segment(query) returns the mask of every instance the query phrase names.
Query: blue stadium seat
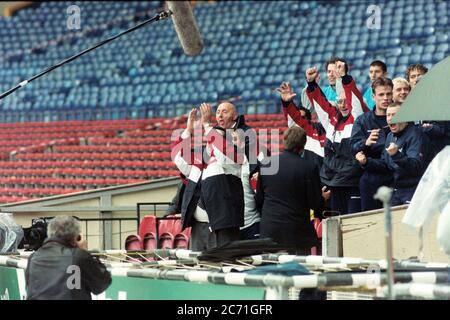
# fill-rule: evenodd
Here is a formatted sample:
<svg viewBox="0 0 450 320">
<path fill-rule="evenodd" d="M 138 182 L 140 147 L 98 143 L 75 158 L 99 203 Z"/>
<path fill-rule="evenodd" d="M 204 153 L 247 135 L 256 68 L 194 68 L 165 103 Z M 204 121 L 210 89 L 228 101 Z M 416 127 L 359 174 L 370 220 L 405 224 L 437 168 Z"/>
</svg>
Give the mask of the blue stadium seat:
<svg viewBox="0 0 450 320">
<path fill-rule="evenodd" d="M 41 104 L 52 110 L 64 109 L 69 106 L 89 108 L 98 103 L 104 107 L 117 105 L 138 106 L 150 103 L 164 107 L 168 104 L 189 103 L 193 100 L 212 99 L 219 93 L 230 94 L 240 89 L 240 94 L 250 98 L 249 93 L 256 89 L 263 90 L 259 97 L 270 98 L 262 86 L 277 83 L 279 74 L 283 79 L 295 78 L 299 71 L 312 64 L 322 65 L 331 55 L 343 56 L 349 60 L 358 76 L 366 78 L 367 65 L 374 56 L 384 58 L 396 72 L 410 63 L 424 60 L 431 65 L 445 57 L 449 51 L 448 27 L 449 5 L 441 0 L 425 3 L 401 1 L 383 3 L 382 30 L 370 30 L 362 23 L 367 17 L 365 10 L 371 2 L 342 1 L 338 6 L 329 1 L 307 2 L 218 2 L 213 5 L 203 4 L 196 6 L 195 11 L 204 37 L 205 47 L 202 54 L 196 57 L 183 55 L 171 23 L 163 22 L 145 32 L 136 32 L 103 47 L 49 75 L 45 81 L 38 80 L 26 88 L 35 96 L 41 96 L 44 88 L 60 93 L 47 95 L 46 100 L 22 101 L 14 107 L 15 100 L 5 100 L 5 110 L 26 109 L 39 110 Z M 52 2 L 26 9 L 9 19 L 0 19 L 0 34 L 3 40 L 0 44 L 0 56 L 11 55 L 0 68 L 0 74 L 5 85 L 16 83 L 110 35 L 116 34 L 135 23 L 131 20 L 100 30 L 48 47 L 45 51 L 13 55 L 14 51 L 26 49 L 67 34 L 64 17 L 61 13 L 66 4 Z M 105 2 L 101 4 L 94 2 L 86 2 L 81 5 L 86 13 L 84 24 L 97 27 L 101 22 L 158 6 L 157 2 L 143 3 L 135 1 L 124 3 Z M 95 88 L 95 78 L 99 79 L 98 91 L 84 90 L 84 81 Z M 172 113 L 179 112 L 180 108 L 171 108 Z M 329 24 L 329 16 L 333 16 L 333 24 Z M 195 94 L 204 89 L 203 96 Z M 310 24 L 312 18 L 318 27 Z M 240 84 L 233 86 L 227 80 Z M 329 40 L 339 37 L 339 42 Z M 287 11 L 290 19 L 284 18 Z"/>
</svg>

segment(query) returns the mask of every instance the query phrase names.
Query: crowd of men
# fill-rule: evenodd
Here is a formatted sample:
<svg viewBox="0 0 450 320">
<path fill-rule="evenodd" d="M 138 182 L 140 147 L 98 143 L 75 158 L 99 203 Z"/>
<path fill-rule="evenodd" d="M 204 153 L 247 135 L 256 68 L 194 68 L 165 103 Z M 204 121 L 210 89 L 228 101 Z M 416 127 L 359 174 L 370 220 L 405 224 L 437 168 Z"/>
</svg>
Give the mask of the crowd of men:
<svg viewBox="0 0 450 320">
<path fill-rule="evenodd" d="M 216 112 L 217 125 L 213 125 L 211 106 L 207 103 L 191 110 L 186 128 L 173 143 L 172 159 L 180 170 L 184 186 L 184 194 L 179 197 L 183 228 L 192 227 L 190 249 L 201 251 L 223 245 L 234 240 L 244 240 L 270 237 L 277 242 L 287 246 L 292 253 L 303 254 L 310 252 L 312 247 L 320 247 L 311 219 L 321 219 L 324 210 L 340 215 L 382 208 L 381 203 L 373 198 L 379 186 L 393 187 L 392 205 L 408 204 L 411 199 L 422 175 L 433 157 L 450 142 L 450 123 L 444 122 L 391 123 L 391 121 L 409 94 L 429 69 L 419 63 L 408 67 L 405 78 L 390 79 L 386 64 L 378 59 L 369 65 L 370 87 L 362 94 L 350 74 L 347 62 L 343 58 L 333 57 L 324 64 L 329 85 L 322 89 L 319 85 L 319 71 L 316 66 L 305 71 L 306 85 L 301 92 L 299 106 L 294 102 L 296 95 L 290 83 L 282 83 L 278 89 L 284 114 L 289 128 L 284 134 L 284 153 L 272 155 L 258 143 L 255 130 L 246 125 L 244 116 L 239 114 L 231 102 L 220 103 Z"/>
</svg>

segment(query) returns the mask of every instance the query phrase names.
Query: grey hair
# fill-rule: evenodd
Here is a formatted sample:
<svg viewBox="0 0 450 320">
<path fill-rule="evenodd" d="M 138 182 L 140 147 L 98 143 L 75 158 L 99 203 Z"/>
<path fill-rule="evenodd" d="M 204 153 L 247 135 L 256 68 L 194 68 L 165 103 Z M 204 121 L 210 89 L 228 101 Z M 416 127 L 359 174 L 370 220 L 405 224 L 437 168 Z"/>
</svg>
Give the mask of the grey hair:
<svg viewBox="0 0 450 320">
<path fill-rule="evenodd" d="M 80 224 L 75 218 L 68 216 L 63 215 L 53 218 L 50 222 L 48 226 L 48 238 L 55 238 L 65 242 L 69 243 L 75 240 L 78 235 L 80 235 L 81 231 Z"/>
</svg>

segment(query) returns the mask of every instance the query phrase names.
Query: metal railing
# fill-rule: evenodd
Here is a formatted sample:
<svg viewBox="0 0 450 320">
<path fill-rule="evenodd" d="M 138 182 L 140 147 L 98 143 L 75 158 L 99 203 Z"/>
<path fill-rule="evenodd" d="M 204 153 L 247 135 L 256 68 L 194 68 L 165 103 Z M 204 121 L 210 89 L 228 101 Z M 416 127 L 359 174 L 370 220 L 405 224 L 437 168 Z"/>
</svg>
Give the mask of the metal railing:
<svg viewBox="0 0 450 320">
<path fill-rule="evenodd" d="M 86 239 L 91 236 L 93 236 L 94 235 L 89 235 L 89 230 L 88 228 L 89 222 L 101 222 L 102 224 L 102 243 L 103 249 L 107 249 L 105 247 L 106 241 L 105 222 L 110 221 L 118 221 L 119 223 L 119 249 L 122 249 L 122 222 L 125 221 L 136 221 L 137 227 L 139 224 L 136 218 L 123 218 L 125 217 L 117 218 L 82 218 L 74 217 L 81 222 L 85 222 L 85 231 Z M 130 231 L 125 231 L 128 232 Z"/>
<path fill-rule="evenodd" d="M 163 212 L 165 213 L 167 209 L 167 207 L 172 203 L 168 202 L 147 202 L 145 203 L 137 203 L 137 214 L 138 226 L 138 230 L 139 230 L 142 212 L 142 207 L 145 206 L 151 206 L 153 207 L 153 211 L 150 211 L 152 215 L 157 216 L 158 216 L 158 213 Z M 164 209 L 164 210 L 156 208 L 158 207 L 156 206 L 166 206 Z M 159 216 L 161 215 L 160 213 Z"/>
<path fill-rule="evenodd" d="M 171 203 L 169 202 L 148 202 L 144 203 L 137 203 L 136 217 L 125 217 L 103 218 L 81 218 L 76 216 L 72 216 L 81 223 L 84 228 L 84 232 L 86 239 L 94 237 L 101 237 L 101 243 L 104 251 L 106 249 L 105 245 L 107 242 L 108 232 L 106 232 L 106 222 L 118 223 L 118 233 L 114 234 L 110 233 L 111 241 L 113 240 L 113 236 L 117 234 L 119 238 L 119 250 L 123 247 L 122 235 L 129 233 L 138 233 L 141 219 L 144 214 L 149 214 L 157 217 L 157 225 L 159 220 L 180 219 L 172 217 L 163 217 L 168 207 Z M 93 230 L 88 225 L 95 222 L 101 223 L 101 232 L 98 234 L 89 233 L 89 230 Z M 126 221 L 134 221 L 136 224 L 136 229 L 128 230 L 123 230 L 123 223 Z M 48 216 L 39 218 L 48 222 L 55 217 L 52 216 Z M 156 231 L 156 240 L 159 237 L 157 229 Z M 144 209 L 145 205 L 146 206 L 151 208 Z"/>
</svg>

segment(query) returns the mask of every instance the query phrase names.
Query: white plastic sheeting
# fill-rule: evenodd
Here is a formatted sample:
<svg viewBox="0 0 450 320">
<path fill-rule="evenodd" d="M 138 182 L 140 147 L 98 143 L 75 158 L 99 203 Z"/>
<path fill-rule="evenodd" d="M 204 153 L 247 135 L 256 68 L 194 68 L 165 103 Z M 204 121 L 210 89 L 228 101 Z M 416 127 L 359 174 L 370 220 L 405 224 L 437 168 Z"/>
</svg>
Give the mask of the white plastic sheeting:
<svg viewBox="0 0 450 320">
<path fill-rule="evenodd" d="M 447 146 L 433 159 L 420 181 L 418 186 L 404 217 L 402 222 L 414 227 L 420 227 L 425 225 L 431 221 L 433 215 L 440 213 L 437 230 L 437 240 L 442 250 L 450 255 L 450 146 Z"/>
<path fill-rule="evenodd" d="M 16 251 L 24 235 L 23 230 L 14 220 L 11 213 L 0 212 L 0 253 L 4 253 L 9 252 Z"/>
</svg>

